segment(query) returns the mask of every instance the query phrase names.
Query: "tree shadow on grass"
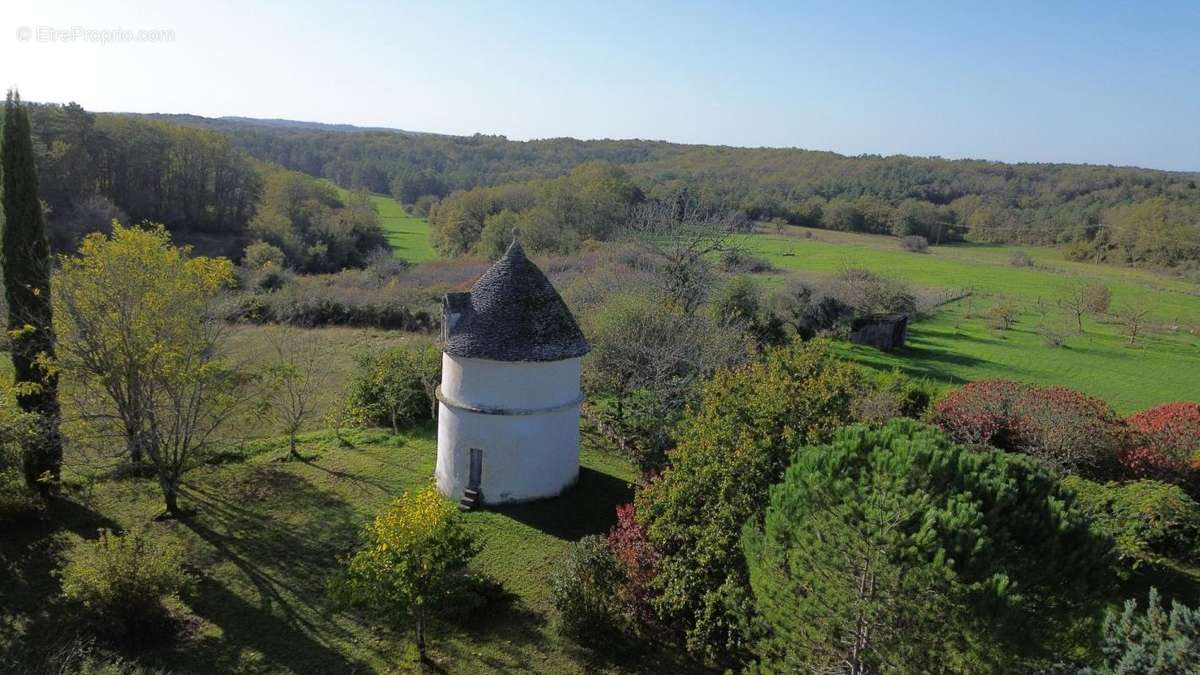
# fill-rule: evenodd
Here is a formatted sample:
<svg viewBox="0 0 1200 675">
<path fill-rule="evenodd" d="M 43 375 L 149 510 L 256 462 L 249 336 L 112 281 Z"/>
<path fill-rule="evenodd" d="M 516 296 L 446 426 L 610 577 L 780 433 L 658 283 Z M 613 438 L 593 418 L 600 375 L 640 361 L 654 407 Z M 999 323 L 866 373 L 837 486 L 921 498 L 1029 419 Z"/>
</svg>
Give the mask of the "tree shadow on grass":
<svg viewBox="0 0 1200 675">
<path fill-rule="evenodd" d="M 907 375 L 956 386 L 970 381 L 951 371 L 952 368 L 971 368 L 987 363 L 985 360 L 960 352 L 956 352 L 918 339 L 910 341 L 908 345 L 888 352 L 886 358 L 882 352 L 877 359 L 869 356 L 856 355 L 856 360 L 883 368 L 896 367 Z M 899 363 L 893 363 L 890 359 L 893 359 Z"/>
<path fill-rule="evenodd" d="M 0 524 L 0 602 L 0 673 L 19 673 L 42 672 L 51 669 L 53 656 L 72 640 L 79 627 L 78 611 L 61 599 L 61 581 L 54 573 L 62 561 L 62 533 L 69 532 L 86 539 L 96 539 L 100 529 L 120 530 L 115 522 L 75 501 L 59 497 L 50 502 L 42 514 L 14 522 L 10 521 Z"/>
<path fill-rule="evenodd" d="M 540 615 L 516 603 L 497 610 L 489 606 L 476 619 L 445 626 L 445 635 L 433 644 L 434 661 L 445 663 L 470 664 L 480 672 L 499 673 L 526 673 L 545 669 L 533 660 L 538 653 L 530 645 L 545 645 L 547 641 L 541 629 L 545 619 Z"/>
<path fill-rule="evenodd" d="M 336 673 L 362 671 L 365 667 L 339 652 L 331 641 L 353 639 L 347 630 L 337 625 L 324 601 L 327 577 L 338 567 L 338 556 L 353 548 L 360 525 L 351 507 L 340 498 L 285 470 L 264 467 L 228 486 L 189 485 L 184 496 L 197 507 L 195 514 L 181 523 L 210 546 L 196 590 L 185 599 L 194 613 L 223 629 L 223 638 L 193 644 L 175 657 L 205 667 L 232 655 L 227 643 L 258 650 L 271 662 L 296 672 Z M 224 563 L 230 563 L 235 571 L 211 571 Z M 244 580 L 254 590 L 249 593 L 236 591 Z"/>
<path fill-rule="evenodd" d="M 617 506 L 632 501 L 634 492 L 631 484 L 624 480 L 588 467 L 581 467 L 577 484 L 556 498 L 520 504 L 488 507 L 496 512 L 556 538 L 573 541 L 588 535 L 606 533 L 616 522 L 615 510 Z"/>
<path fill-rule="evenodd" d="M 226 585 L 208 577 L 203 577 L 195 585 L 194 592 L 185 598 L 193 612 L 222 628 L 221 637 L 209 637 L 184 645 L 183 653 L 177 655 L 194 664 L 198 671 L 230 672 L 236 669 L 241 649 L 253 649 L 274 665 L 295 673 L 352 673 L 370 670 L 366 665 L 355 661 L 314 637 L 312 633 L 320 633 L 320 628 L 296 619 L 285 612 L 279 612 L 281 601 L 277 598 L 272 602 L 256 604 L 247 601 L 245 597 L 230 591 Z"/>
</svg>

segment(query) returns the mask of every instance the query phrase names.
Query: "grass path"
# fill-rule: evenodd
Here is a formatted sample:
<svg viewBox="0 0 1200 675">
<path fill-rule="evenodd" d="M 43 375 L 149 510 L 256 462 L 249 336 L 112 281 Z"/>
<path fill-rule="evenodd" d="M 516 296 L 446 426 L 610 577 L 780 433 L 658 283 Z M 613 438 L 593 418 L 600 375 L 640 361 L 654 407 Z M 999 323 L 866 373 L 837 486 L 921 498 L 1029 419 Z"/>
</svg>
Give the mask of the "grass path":
<svg viewBox="0 0 1200 675">
<path fill-rule="evenodd" d="M 398 202 L 388 195 L 377 193 L 369 193 L 368 198 L 377 211 L 384 234 L 395 255 L 412 263 L 418 263 L 439 258 L 429 239 L 429 226 L 426 219 L 410 216 Z M 322 179 L 327 184 L 336 190 L 344 198 L 348 197 L 349 191 L 331 181 Z"/>
<path fill-rule="evenodd" d="M 426 219 L 409 216 L 400 204 L 389 196 L 378 194 L 372 194 L 368 197 L 376 207 L 384 233 L 396 256 L 415 263 L 436 259 L 438 257 L 429 240 L 429 227 Z"/>
</svg>

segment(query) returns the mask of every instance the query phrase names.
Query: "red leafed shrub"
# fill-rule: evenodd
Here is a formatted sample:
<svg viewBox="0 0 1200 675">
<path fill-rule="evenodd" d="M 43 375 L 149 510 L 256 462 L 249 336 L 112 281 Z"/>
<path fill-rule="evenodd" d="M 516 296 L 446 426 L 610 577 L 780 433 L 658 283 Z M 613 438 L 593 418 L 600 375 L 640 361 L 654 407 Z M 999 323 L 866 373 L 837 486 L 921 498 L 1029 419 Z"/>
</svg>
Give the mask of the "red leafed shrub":
<svg viewBox="0 0 1200 675">
<path fill-rule="evenodd" d="M 1180 484 L 1191 470 L 1189 463 L 1184 461 L 1180 461 L 1154 447 L 1138 446 L 1125 450 L 1120 456 L 1120 463 L 1125 477 L 1133 479 L 1148 479 Z"/>
<path fill-rule="evenodd" d="M 1130 426 L 1145 437 L 1155 448 L 1187 459 L 1200 448 L 1200 404 L 1192 402 L 1175 402 L 1158 406 L 1136 413 L 1128 419 Z"/>
<path fill-rule="evenodd" d="M 1136 446 L 1122 455 L 1122 465 L 1132 478 L 1150 478 L 1172 482 L 1184 482 L 1200 468 L 1196 463 L 1196 455 L 1200 448 L 1200 404 L 1192 402 L 1176 402 L 1161 405 L 1136 413 L 1128 419 L 1128 424 L 1138 436 Z"/>
<path fill-rule="evenodd" d="M 1029 454 L 1056 470 L 1096 477 L 1109 477 L 1115 470 L 1118 458 L 1129 444 L 1129 429 L 1106 402 L 1060 386 L 1047 388 L 1004 380 L 983 380 L 966 385 L 942 399 L 935 408 L 934 421 L 955 442 L 970 445 L 986 445 L 1009 451 Z"/>
<path fill-rule="evenodd" d="M 625 577 L 622 588 L 618 592 L 623 604 L 641 628 L 650 628 L 655 624 L 656 616 L 651 605 L 653 595 L 650 585 L 657 575 L 659 555 L 647 537 L 645 529 L 637 522 L 634 504 L 630 503 L 616 507 L 617 523 L 608 534 L 608 546 L 624 571 Z"/>
</svg>

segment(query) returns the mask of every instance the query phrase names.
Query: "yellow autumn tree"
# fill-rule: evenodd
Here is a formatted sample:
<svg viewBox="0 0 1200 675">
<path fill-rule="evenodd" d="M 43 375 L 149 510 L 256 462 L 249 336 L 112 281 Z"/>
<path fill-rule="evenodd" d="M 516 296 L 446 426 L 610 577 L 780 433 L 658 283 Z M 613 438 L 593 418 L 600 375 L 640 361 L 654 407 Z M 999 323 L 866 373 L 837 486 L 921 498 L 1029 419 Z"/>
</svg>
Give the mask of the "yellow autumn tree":
<svg viewBox="0 0 1200 675">
<path fill-rule="evenodd" d="M 364 546 L 350 559 L 343 589 L 350 599 L 372 606 L 394 624 L 410 624 L 414 627 L 419 657 L 422 662 L 427 661 L 425 636 L 429 621 L 463 590 L 468 563 L 479 552 L 479 546 L 464 525 L 461 514 L 432 484 L 421 490 L 404 494 L 395 500 L 364 529 Z"/>
<path fill-rule="evenodd" d="M 134 463 L 149 462 L 160 480 L 169 513 L 177 513 L 176 498 L 179 478 L 218 428 L 238 408 L 244 378 L 221 359 L 222 327 L 214 309 L 220 293 L 233 279 L 233 265 L 225 258 L 191 257 L 189 248 L 171 245 L 169 233 L 160 225 L 127 228 L 114 221 L 112 236 L 95 233 L 84 238 L 78 256 L 60 256 L 60 269 L 53 285 L 55 320 L 60 342 L 58 365 L 73 384 L 75 407 L 92 432 L 102 437 L 107 434 L 123 436 L 127 458 Z"/>
</svg>

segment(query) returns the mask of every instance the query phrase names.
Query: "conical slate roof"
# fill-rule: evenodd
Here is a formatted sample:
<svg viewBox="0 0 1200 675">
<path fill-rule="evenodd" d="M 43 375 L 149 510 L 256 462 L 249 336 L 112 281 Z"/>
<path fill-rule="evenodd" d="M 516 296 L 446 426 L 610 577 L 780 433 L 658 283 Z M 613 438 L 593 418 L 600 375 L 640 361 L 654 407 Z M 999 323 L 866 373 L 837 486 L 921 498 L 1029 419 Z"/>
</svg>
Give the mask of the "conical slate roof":
<svg viewBox="0 0 1200 675">
<path fill-rule="evenodd" d="M 519 242 L 514 240 L 502 258 L 481 276 L 468 293 L 450 293 L 444 299 L 443 333 L 443 351 L 452 356 L 503 361 L 554 361 L 584 356 L 589 350 L 589 345 L 563 300 L 542 272 L 525 254 Z"/>
</svg>

